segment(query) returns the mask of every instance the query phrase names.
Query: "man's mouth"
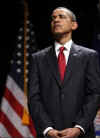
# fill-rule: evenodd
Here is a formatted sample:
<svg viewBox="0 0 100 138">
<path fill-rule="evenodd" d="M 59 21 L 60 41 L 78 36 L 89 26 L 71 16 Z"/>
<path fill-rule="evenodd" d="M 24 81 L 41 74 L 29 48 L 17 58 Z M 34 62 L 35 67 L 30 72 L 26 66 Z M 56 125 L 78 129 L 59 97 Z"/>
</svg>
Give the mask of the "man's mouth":
<svg viewBox="0 0 100 138">
<path fill-rule="evenodd" d="M 61 27 L 61 25 L 59 24 L 55 24 L 54 27 Z"/>
<path fill-rule="evenodd" d="M 55 30 L 57 28 L 61 28 L 61 25 L 57 24 L 54 25 Z"/>
</svg>

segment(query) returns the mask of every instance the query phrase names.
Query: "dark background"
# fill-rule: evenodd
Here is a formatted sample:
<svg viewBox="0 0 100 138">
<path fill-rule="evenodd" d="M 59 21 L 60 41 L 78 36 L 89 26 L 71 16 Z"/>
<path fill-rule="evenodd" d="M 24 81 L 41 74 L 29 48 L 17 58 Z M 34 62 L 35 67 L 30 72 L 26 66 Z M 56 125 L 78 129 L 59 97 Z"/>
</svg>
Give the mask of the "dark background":
<svg viewBox="0 0 100 138">
<path fill-rule="evenodd" d="M 48 46 L 52 40 L 50 29 L 50 16 L 53 9 L 57 7 L 62 6 L 70 8 L 76 14 L 78 23 L 79 25 L 78 29 L 73 33 L 73 40 L 78 44 L 84 45 L 85 47 L 92 48 L 96 49 L 94 45 L 95 45 L 94 36 L 96 30 L 99 34 L 100 32 L 100 26 L 99 28 L 100 20 L 99 13 L 97 9 L 97 6 L 98 0 L 92 0 L 94 1 L 88 0 L 81 1 L 75 0 L 53 0 L 55 1 L 49 0 L 40 1 L 38 0 L 26 0 L 27 3 L 29 8 L 30 18 L 30 19 L 34 26 L 35 36 L 36 34 L 36 40 L 38 45 L 37 49 L 42 49 Z M 16 38 L 18 34 L 18 31 L 19 27 L 23 25 L 24 21 L 24 0 L 16 0 L 5 2 L 0 6 L 4 9 L 0 12 L 3 13 L 3 17 L 1 19 L 1 24 L 2 22 L 1 29 L 1 36 L 2 36 L 0 48 L 0 93 L 0 97 L 2 97 L 5 84 L 6 77 L 9 70 L 9 62 L 11 58 L 14 49 L 16 45 Z"/>
<path fill-rule="evenodd" d="M 53 9 L 59 6 L 62 6 L 67 7 L 74 11 L 75 15 L 76 14 L 79 26 L 79 28 L 73 33 L 73 37 L 74 41 L 87 47 L 91 47 L 92 34 L 94 30 L 94 25 L 96 21 L 97 12 L 97 6 L 98 0 L 92 0 L 94 1 L 88 0 L 83 0 L 85 1 L 79 0 L 56 0 L 52 2 L 53 1 L 48 0 L 44 2 L 38 2 L 38 1 L 34 3 L 34 1 L 32 0 L 30 0 L 30 7 L 32 15 L 32 20 L 34 23 L 36 30 L 36 34 L 38 39 L 39 45 L 40 48 L 44 48 L 42 47 L 47 46 L 48 42 L 51 41 L 50 32 L 50 16 Z"/>
<path fill-rule="evenodd" d="M 15 0 L 5 1 L 6 0 L 0 2 L 1 15 L 0 22 L 1 25 L 0 28 L 1 39 L 0 40 L 0 101 L 3 94 L 5 85 L 5 82 L 6 78 L 8 71 L 9 73 L 9 66 L 10 60 L 12 56 L 13 51 L 16 45 L 16 39 L 18 32 L 19 27 L 20 27 L 22 23 L 23 25 L 24 19 L 23 21 L 24 17 L 24 9 L 23 0 Z"/>
</svg>

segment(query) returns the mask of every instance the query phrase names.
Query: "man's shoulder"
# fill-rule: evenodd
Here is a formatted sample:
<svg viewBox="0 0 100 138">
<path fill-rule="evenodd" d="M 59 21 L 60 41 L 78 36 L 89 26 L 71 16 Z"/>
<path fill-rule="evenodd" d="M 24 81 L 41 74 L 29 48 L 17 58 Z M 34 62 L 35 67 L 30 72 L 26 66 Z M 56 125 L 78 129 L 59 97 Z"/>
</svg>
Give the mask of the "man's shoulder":
<svg viewBox="0 0 100 138">
<path fill-rule="evenodd" d="M 74 47 L 79 51 L 83 53 L 90 54 L 97 54 L 97 51 L 91 48 L 88 48 L 84 46 L 80 45 L 74 43 Z"/>
<path fill-rule="evenodd" d="M 44 56 L 49 52 L 52 47 L 53 46 L 50 46 L 41 50 L 39 50 L 31 55 L 33 56 L 31 57 L 40 57 Z"/>
</svg>

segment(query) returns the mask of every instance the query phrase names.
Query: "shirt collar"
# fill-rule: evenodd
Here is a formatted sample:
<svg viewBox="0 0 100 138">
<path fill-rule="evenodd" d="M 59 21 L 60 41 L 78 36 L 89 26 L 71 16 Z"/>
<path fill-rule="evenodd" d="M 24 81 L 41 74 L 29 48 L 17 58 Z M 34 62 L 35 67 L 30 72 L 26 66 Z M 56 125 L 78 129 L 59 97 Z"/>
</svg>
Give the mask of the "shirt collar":
<svg viewBox="0 0 100 138">
<path fill-rule="evenodd" d="M 73 39 L 70 40 L 63 45 L 57 42 L 55 42 L 55 51 L 59 51 L 59 48 L 62 46 L 64 46 L 66 50 L 67 48 L 67 51 L 70 51 L 71 46 L 73 41 L 71 40 Z"/>
</svg>

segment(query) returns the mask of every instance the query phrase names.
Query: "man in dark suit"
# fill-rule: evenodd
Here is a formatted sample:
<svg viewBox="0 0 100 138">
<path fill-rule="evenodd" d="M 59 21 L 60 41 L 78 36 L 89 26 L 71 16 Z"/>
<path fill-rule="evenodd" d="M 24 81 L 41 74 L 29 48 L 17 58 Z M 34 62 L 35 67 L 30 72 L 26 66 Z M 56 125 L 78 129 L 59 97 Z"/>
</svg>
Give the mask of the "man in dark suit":
<svg viewBox="0 0 100 138">
<path fill-rule="evenodd" d="M 54 10 L 52 14 L 51 29 L 55 39 L 54 45 L 32 55 L 32 59 L 30 77 L 30 81 L 28 99 L 29 110 L 35 126 L 37 133 L 37 137 L 40 138 L 46 137 L 55 138 L 95 138 L 95 134 L 93 125 L 93 121 L 100 103 L 100 72 L 98 56 L 97 52 L 93 50 L 77 45 L 72 41 L 72 31 L 77 29 L 77 23 L 76 18 L 73 12 L 65 8 L 59 7 Z"/>
</svg>

